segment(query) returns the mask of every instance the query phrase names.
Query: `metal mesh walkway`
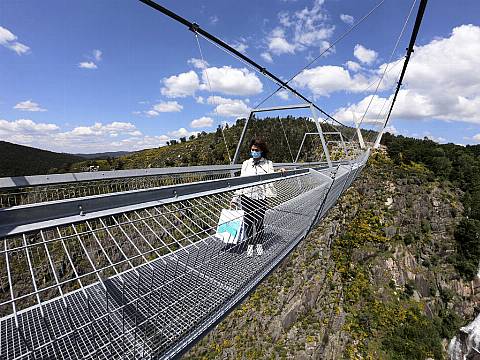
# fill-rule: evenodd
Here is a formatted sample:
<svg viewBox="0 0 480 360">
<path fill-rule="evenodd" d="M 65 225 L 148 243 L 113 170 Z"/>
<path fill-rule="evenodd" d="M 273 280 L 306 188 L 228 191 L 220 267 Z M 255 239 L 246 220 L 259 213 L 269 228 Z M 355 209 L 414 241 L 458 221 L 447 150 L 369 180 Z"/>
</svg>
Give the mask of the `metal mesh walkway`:
<svg viewBox="0 0 480 360">
<path fill-rule="evenodd" d="M 19 223 L 8 229 L 1 240 L 0 259 L 0 359 L 23 359 L 62 358 L 68 359 L 95 358 L 157 359 L 174 357 L 183 351 L 228 312 L 286 256 L 323 216 L 363 168 L 369 154 L 365 154 L 349 165 L 340 165 L 332 169 L 290 171 L 282 175 L 260 176 L 238 180 L 215 180 L 184 186 L 171 196 L 127 206 L 112 199 L 112 209 L 95 208 L 95 202 L 116 198 L 113 194 L 94 197 L 86 202 L 93 210 L 85 215 L 72 216 L 68 214 L 63 218 L 45 221 L 37 210 L 30 213 L 39 218 L 28 224 Z M 245 252 L 246 242 L 227 246 L 214 236 L 222 207 L 227 209 L 237 190 L 266 184 L 275 188 L 276 196 L 269 199 L 262 236 L 265 251 L 262 256 L 247 257 Z M 71 201 L 65 200 L 62 204 L 39 204 L 54 212 L 61 205 L 64 210 Z M 10 218 L 17 219 L 19 209 L 5 209 L 13 214 Z M 146 195 L 160 196 L 158 191 Z M 23 211 L 33 211 L 28 205 Z"/>
</svg>

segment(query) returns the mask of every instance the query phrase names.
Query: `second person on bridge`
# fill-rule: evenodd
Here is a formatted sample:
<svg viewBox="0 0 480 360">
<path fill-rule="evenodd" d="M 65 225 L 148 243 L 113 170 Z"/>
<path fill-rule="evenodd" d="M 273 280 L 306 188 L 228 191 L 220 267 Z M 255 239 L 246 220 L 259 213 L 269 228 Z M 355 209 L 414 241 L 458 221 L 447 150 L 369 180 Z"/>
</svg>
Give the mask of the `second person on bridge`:
<svg viewBox="0 0 480 360">
<path fill-rule="evenodd" d="M 276 197 L 276 190 L 272 183 L 271 184 L 259 185 L 239 190 L 236 191 L 232 203 L 239 205 L 245 212 L 244 220 L 247 239 L 247 257 L 253 257 L 254 247 L 258 255 L 263 255 L 264 225 L 264 220 L 267 207 L 267 198 Z M 268 149 L 264 140 L 255 137 L 250 143 L 250 159 L 243 162 L 240 176 L 244 176 L 261 175 L 274 172 L 273 162 L 267 159 Z"/>
</svg>

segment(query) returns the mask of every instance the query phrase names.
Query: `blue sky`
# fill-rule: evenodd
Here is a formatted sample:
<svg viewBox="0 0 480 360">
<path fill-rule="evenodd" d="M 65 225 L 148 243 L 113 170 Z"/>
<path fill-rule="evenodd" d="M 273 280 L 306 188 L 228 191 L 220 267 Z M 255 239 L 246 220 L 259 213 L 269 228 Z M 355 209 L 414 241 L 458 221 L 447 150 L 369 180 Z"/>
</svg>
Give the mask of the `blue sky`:
<svg viewBox="0 0 480 360">
<path fill-rule="evenodd" d="M 199 61 L 201 57 L 193 34 L 181 25 L 135 0 L 87 0 L 76 2 L 52 0 L 1 0 L 0 8 L 0 139 L 56 151 L 83 152 L 130 150 L 160 146 L 170 139 L 200 131 L 212 131 L 219 123 L 235 121 L 274 89 L 276 85 L 201 38 L 200 43 L 206 63 Z M 474 0 L 457 2 L 438 0 L 429 2 L 407 77 L 389 129 L 405 135 L 421 137 L 428 136 L 439 141 L 463 144 L 480 143 L 480 24 L 478 18 L 480 3 Z M 225 1 L 186 1 L 158 0 L 161 4 L 189 19 L 233 45 L 284 78 L 289 78 L 336 39 L 380 1 L 364 0 L 274 0 L 253 2 Z M 292 82 L 294 86 L 340 120 L 352 123 L 353 113 L 362 118 L 380 76 L 387 65 L 387 74 L 365 115 L 363 125 L 373 128 L 384 103 L 388 104 L 408 41 L 416 12 L 415 8 L 405 33 L 390 63 L 391 52 L 411 6 L 411 1 L 386 0 L 372 16 Z M 300 102 L 285 93 L 273 97 L 265 106 Z"/>
</svg>

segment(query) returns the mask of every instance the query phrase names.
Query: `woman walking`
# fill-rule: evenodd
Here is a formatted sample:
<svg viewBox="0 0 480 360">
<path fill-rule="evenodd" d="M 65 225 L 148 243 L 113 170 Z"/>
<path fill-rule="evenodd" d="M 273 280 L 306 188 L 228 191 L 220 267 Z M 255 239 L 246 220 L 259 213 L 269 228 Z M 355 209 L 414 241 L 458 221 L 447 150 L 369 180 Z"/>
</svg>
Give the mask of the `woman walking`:
<svg viewBox="0 0 480 360">
<path fill-rule="evenodd" d="M 264 221 L 265 213 L 267 209 L 267 198 L 276 197 L 275 190 L 272 184 L 265 184 L 239 190 L 235 192 L 236 196 L 231 201 L 236 203 L 240 202 L 241 207 L 245 212 L 244 219 L 247 238 L 247 257 L 253 256 L 254 246 L 258 255 L 263 255 Z M 243 162 L 240 176 L 245 176 L 260 175 L 274 172 L 272 161 L 267 160 L 268 150 L 266 143 L 262 139 L 256 138 L 251 141 L 250 146 L 250 158 Z"/>
</svg>

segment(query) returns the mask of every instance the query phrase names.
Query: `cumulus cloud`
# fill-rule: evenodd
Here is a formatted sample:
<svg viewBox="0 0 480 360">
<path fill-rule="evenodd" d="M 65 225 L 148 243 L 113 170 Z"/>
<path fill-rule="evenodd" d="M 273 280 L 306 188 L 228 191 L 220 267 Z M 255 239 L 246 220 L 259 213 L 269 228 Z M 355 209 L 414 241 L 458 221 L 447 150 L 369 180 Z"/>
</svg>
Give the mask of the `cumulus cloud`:
<svg viewBox="0 0 480 360">
<path fill-rule="evenodd" d="M 473 139 L 480 142 L 480 133 L 475 135 L 474 134 Z"/>
<path fill-rule="evenodd" d="M 115 122 L 103 124 L 98 122 L 88 126 L 77 126 L 70 130 L 62 130 L 58 125 L 50 123 L 37 123 L 29 119 L 21 119 L 13 121 L 3 120 L 0 119 L 0 137 L 12 142 L 54 151 L 77 153 L 82 151 L 87 153 L 118 150 L 137 150 L 165 145 L 165 143 L 172 137 L 168 135 L 152 136 L 145 136 L 134 124 L 127 122 Z"/>
<path fill-rule="evenodd" d="M 94 49 L 96 50 L 93 50 L 93 56 L 95 60 L 96 61 L 98 62 L 102 60 L 102 51 L 98 49 Z"/>
<path fill-rule="evenodd" d="M 387 105 L 386 100 L 377 95 L 369 95 L 356 104 L 351 104 L 347 106 L 338 108 L 334 114 L 334 118 L 342 122 L 347 122 L 351 123 L 355 120 L 360 121 L 363 117 L 362 124 L 371 123 L 379 125 L 384 122 L 384 116 L 387 109 Z M 365 112 L 370 103 L 367 114 Z"/>
<path fill-rule="evenodd" d="M 354 22 L 354 17 L 350 15 L 346 14 L 341 14 L 340 17 L 341 21 L 342 21 L 347 24 L 352 25 Z"/>
<path fill-rule="evenodd" d="M 324 0 L 314 0 L 312 8 L 305 7 L 301 10 L 292 13 L 288 12 L 282 12 L 278 14 L 279 26 L 277 26 L 267 35 L 266 42 L 269 52 L 276 55 L 287 54 L 293 54 L 297 51 L 302 51 L 312 47 L 317 47 L 321 51 L 329 46 L 328 40 L 333 34 L 335 27 L 327 23 L 327 15 L 323 8 Z"/>
<path fill-rule="evenodd" d="M 351 71 L 356 72 L 360 70 L 361 70 L 361 65 L 354 61 L 347 61 L 346 63 L 346 67 Z"/>
<path fill-rule="evenodd" d="M 191 71 L 177 75 L 174 75 L 164 79 L 163 80 L 164 87 L 161 90 L 162 95 L 172 98 L 181 97 L 193 96 L 198 89 L 200 85 L 199 77 L 195 71 L 191 70 Z"/>
<path fill-rule="evenodd" d="M 209 64 L 204 60 L 196 58 L 192 58 L 188 60 L 188 63 L 192 65 L 194 67 L 198 69 L 203 69 L 207 68 Z"/>
<path fill-rule="evenodd" d="M 246 40 L 242 38 L 242 39 L 238 40 L 240 41 L 236 41 L 230 45 L 232 46 L 232 47 L 241 53 L 245 53 L 249 46 L 248 45 L 246 42 Z"/>
<path fill-rule="evenodd" d="M 29 100 L 18 103 L 13 108 L 21 111 L 38 112 L 42 112 L 47 111 L 46 109 L 42 108 L 41 108 L 39 104 L 30 100 Z"/>
<path fill-rule="evenodd" d="M 191 132 L 186 129 L 182 127 L 182 128 L 167 133 L 167 135 L 171 137 L 172 138 L 189 137 L 189 136 L 198 134 L 198 132 Z"/>
<path fill-rule="evenodd" d="M 269 63 L 273 63 L 273 59 L 270 53 L 266 52 L 262 52 L 261 55 L 261 56 L 265 61 Z"/>
<path fill-rule="evenodd" d="M 362 74 L 355 74 L 352 76 L 348 70 L 340 66 L 334 66 L 329 65 L 325 66 L 320 66 L 302 71 L 293 81 L 294 84 L 300 87 L 309 89 L 315 97 L 322 96 L 327 96 L 333 92 L 340 91 L 359 92 L 364 91 L 369 84 L 369 78 Z"/>
<path fill-rule="evenodd" d="M 480 27 L 473 25 L 462 25 L 453 29 L 449 37 L 436 39 L 425 45 L 416 47 L 411 59 L 404 81 L 404 85 L 398 96 L 392 116 L 393 118 L 412 119 L 436 119 L 448 121 L 462 121 L 480 124 L 480 73 L 478 69 L 478 60 L 480 56 Z M 388 97 L 378 95 L 371 104 L 375 108 L 377 103 L 391 102 L 392 94 Z M 352 106 L 364 111 L 367 97 Z M 382 70 L 386 64 L 382 64 L 377 72 Z M 393 76 L 387 81 L 393 84 Z"/>
<path fill-rule="evenodd" d="M 143 114 L 149 117 L 155 117 L 159 115 L 161 114 L 159 113 L 175 112 L 179 112 L 183 109 L 183 105 L 180 104 L 176 101 L 168 101 L 166 102 L 161 102 L 153 105 L 151 109 L 143 112 Z M 136 112 L 137 116 L 138 115 L 142 114 L 142 112 Z"/>
<path fill-rule="evenodd" d="M 219 96 L 210 96 L 207 100 L 208 103 L 216 106 L 214 112 L 220 116 L 229 117 L 234 117 L 239 118 L 248 116 L 251 110 L 245 103 L 244 101 L 237 99 L 224 98 Z"/>
<path fill-rule="evenodd" d="M 168 101 L 166 102 L 161 102 L 153 106 L 153 110 L 157 112 L 180 112 L 183 108 L 183 106 L 176 101 Z"/>
<path fill-rule="evenodd" d="M 216 67 L 210 67 L 202 72 L 202 79 L 203 83 L 201 87 L 202 90 L 210 90 L 213 92 L 218 92 L 229 95 L 247 96 L 261 93 L 263 89 L 263 85 L 259 78 L 252 72 L 245 68 L 234 68 L 230 66 L 224 66 L 220 68 Z"/>
<path fill-rule="evenodd" d="M 21 119 L 13 121 L 9 121 L 0 119 L 0 134 L 5 135 L 12 134 L 26 134 L 45 133 L 58 130 L 60 128 L 54 124 L 40 123 L 36 123 L 29 119 Z"/>
<path fill-rule="evenodd" d="M 17 36 L 15 35 L 9 30 L 1 26 L 0 27 L 0 45 L 1 45 L 17 53 L 17 55 L 21 55 L 29 52 L 30 48 L 28 46 L 21 43 L 17 41 Z"/>
<path fill-rule="evenodd" d="M 372 64 L 377 58 L 378 54 L 376 51 L 369 49 L 366 48 L 360 44 L 357 44 L 354 48 L 354 56 L 361 62 L 368 65 Z"/>
<path fill-rule="evenodd" d="M 91 61 L 87 61 L 89 62 L 80 62 L 78 65 L 79 68 L 88 69 L 97 69 L 97 65 L 93 62 Z"/>
<path fill-rule="evenodd" d="M 211 117 L 207 117 L 203 116 L 203 117 L 196 119 L 193 120 L 190 124 L 191 127 L 194 128 L 201 128 L 212 127 L 214 122 L 214 121 Z"/>
<path fill-rule="evenodd" d="M 285 36 L 285 31 L 280 28 L 275 28 L 272 32 L 268 39 L 268 48 L 270 52 L 276 55 L 287 54 L 293 54 L 296 48 L 295 44 L 289 43 Z"/>
<path fill-rule="evenodd" d="M 98 64 L 102 59 L 103 52 L 102 51 L 98 49 L 93 49 L 95 50 L 92 50 L 91 54 L 84 56 L 86 57 L 88 61 L 84 61 L 79 63 L 78 66 L 80 68 L 93 70 L 98 68 Z"/>
<path fill-rule="evenodd" d="M 283 100 L 288 100 L 289 98 L 289 96 L 288 91 L 284 90 L 281 90 L 277 92 L 276 95 Z"/>
</svg>

